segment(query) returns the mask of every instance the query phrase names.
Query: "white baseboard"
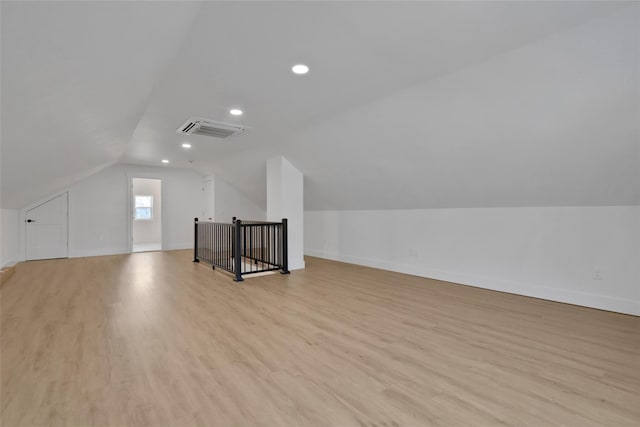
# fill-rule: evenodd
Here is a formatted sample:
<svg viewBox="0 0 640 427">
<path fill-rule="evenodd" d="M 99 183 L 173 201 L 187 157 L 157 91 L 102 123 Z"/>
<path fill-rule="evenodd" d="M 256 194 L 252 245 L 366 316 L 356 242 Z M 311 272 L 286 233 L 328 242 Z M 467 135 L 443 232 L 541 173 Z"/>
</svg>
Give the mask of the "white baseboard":
<svg viewBox="0 0 640 427">
<path fill-rule="evenodd" d="M 4 263 L 0 266 L 0 268 L 4 268 L 11 267 L 18 263 L 18 261 L 12 260 L 9 261 Z"/>
<path fill-rule="evenodd" d="M 99 249 L 95 249 L 79 250 L 69 254 L 69 258 L 91 257 L 96 256 L 105 256 L 112 255 L 125 254 L 130 253 L 129 248 L 103 248 Z"/>
<path fill-rule="evenodd" d="M 305 268 L 305 263 L 304 259 L 293 259 L 295 260 L 290 259 L 289 262 L 289 266 L 288 264 L 289 271 L 303 269 Z"/>
<path fill-rule="evenodd" d="M 508 280 L 492 278 L 463 273 L 440 270 L 418 265 L 393 263 L 385 261 L 335 253 L 316 249 L 305 249 L 305 254 L 311 256 L 339 261 L 413 275 L 481 288 L 576 305 L 640 316 L 640 301 L 631 300 L 603 295 L 564 289 L 552 288 Z"/>
<path fill-rule="evenodd" d="M 131 251 L 127 248 L 103 248 L 101 249 L 94 249 L 75 251 L 75 253 L 69 255 L 69 258 L 87 257 L 98 256 L 104 256 L 122 254 L 127 254 Z M 193 249 L 193 243 L 179 243 L 177 244 L 169 244 L 162 248 L 162 250 L 172 250 Z"/>
<path fill-rule="evenodd" d="M 189 249 L 193 249 L 193 242 L 188 242 L 190 243 L 169 244 L 168 244 L 161 249 L 163 250 L 178 250 Z"/>
</svg>

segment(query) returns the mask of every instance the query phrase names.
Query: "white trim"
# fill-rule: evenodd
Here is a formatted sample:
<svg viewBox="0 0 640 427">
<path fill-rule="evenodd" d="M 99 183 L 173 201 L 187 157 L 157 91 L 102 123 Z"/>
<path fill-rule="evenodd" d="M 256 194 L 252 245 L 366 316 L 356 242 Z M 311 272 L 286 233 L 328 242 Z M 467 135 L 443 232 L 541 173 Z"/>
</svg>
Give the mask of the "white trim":
<svg viewBox="0 0 640 427">
<path fill-rule="evenodd" d="M 293 270 L 304 269 L 305 267 L 305 263 L 304 259 L 293 259 L 290 257 L 288 261 L 288 268 L 291 272 Z"/>
<path fill-rule="evenodd" d="M 360 265 L 449 282 L 475 287 L 503 292 L 548 300 L 582 306 L 640 316 L 640 301 L 614 297 L 598 294 L 553 288 L 526 283 L 448 271 L 444 271 L 423 266 L 396 263 L 380 260 L 340 254 L 317 249 L 305 249 L 305 254 L 311 256 Z"/>
<path fill-rule="evenodd" d="M 188 242 L 188 243 L 168 244 L 167 243 L 166 248 L 164 245 L 162 250 L 166 251 L 169 250 L 178 250 L 189 249 L 193 249 L 193 242 Z"/>
<path fill-rule="evenodd" d="M 69 258 L 97 257 L 95 256 L 127 255 L 133 253 L 127 248 L 122 247 L 118 248 L 117 247 L 113 248 L 93 249 L 80 251 Z M 167 247 L 155 252 L 175 250 L 180 250 L 193 249 L 193 242 L 188 242 L 190 243 L 174 244 L 168 245 Z"/>
<path fill-rule="evenodd" d="M 100 249 L 91 249 L 79 251 L 69 258 L 80 258 L 87 257 L 104 256 L 115 255 L 128 254 L 131 252 L 126 248 L 104 248 Z"/>
</svg>

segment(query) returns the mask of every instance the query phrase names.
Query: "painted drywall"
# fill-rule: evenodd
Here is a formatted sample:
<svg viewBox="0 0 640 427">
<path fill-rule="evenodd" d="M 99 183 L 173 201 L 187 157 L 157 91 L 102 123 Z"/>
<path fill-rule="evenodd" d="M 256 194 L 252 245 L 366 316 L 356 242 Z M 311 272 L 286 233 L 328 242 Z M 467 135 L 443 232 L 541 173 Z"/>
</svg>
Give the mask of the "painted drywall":
<svg viewBox="0 0 640 427">
<path fill-rule="evenodd" d="M 162 179 L 162 197 L 164 202 L 162 208 L 163 228 L 162 245 L 163 249 L 192 248 L 193 220 L 202 209 L 202 176 L 190 170 L 173 168 L 149 167 L 123 164 L 117 164 L 76 183 L 67 189 L 69 193 L 69 257 L 75 257 L 126 253 L 130 251 L 130 180 L 134 177 Z M 24 227 L 21 227 L 21 259 L 24 259 Z M 30 206 L 21 209 L 21 219 L 25 218 L 24 213 Z"/>
<path fill-rule="evenodd" d="M 305 211 L 305 254 L 391 270 L 479 287 L 625 313 L 640 315 L 640 206 L 614 206 L 610 207 L 488 208 L 452 209 L 352 211 Z M 593 279 L 598 270 L 603 279 Z"/>
<path fill-rule="evenodd" d="M 299 131 L 283 142 L 287 157 L 305 174 L 305 210 L 415 209 L 495 207 L 636 205 L 640 203 L 640 3 L 630 7 L 441 77 L 359 106 Z"/>
<path fill-rule="evenodd" d="M 20 258 L 20 211 L 17 209 L 0 209 L 0 267 L 5 267 L 15 264 Z"/>
<path fill-rule="evenodd" d="M 525 184 L 535 167 L 509 169 L 512 163 L 500 160 L 513 156 L 516 159 L 556 148 L 547 138 L 522 146 L 521 136 L 537 133 L 536 124 L 549 134 L 567 134 L 582 147 L 587 140 L 613 144 L 608 135 L 601 137 L 589 128 L 618 114 L 616 95 L 582 103 L 600 91 L 606 93 L 607 68 L 622 68 L 638 57 L 621 47 L 637 43 L 637 30 L 619 42 L 588 28 L 572 44 L 550 39 L 539 50 L 526 52 L 515 67 L 493 58 L 606 14 L 626 4 L 612 1 L 453 2 L 2 2 L 2 146 L 11 161 L 2 165 L 2 208 L 16 208 L 62 187 L 70 186 L 81 175 L 126 156 L 131 162 L 156 165 L 159 159 L 170 156 L 172 164 L 218 174 L 264 206 L 263 174 L 255 172 L 272 156 L 284 154 L 310 179 L 306 199 L 316 209 L 453 207 L 445 203 L 474 205 L 473 194 L 452 184 L 445 189 L 421 188 L 431 206 L 413 206 L 412 190 L 396 191 L 416 182 L 435 182 L 426 178 L 447 176 L 451 168 L 462 169 L 458 158 L 487 154 L 465 181 L 481 187 L 501 171 L 517 173 Z M 419 83 L 436 80 L 444 75 L 478 63 L 491 62 L 486 70 L 449 84 L 457 93 L 410 89 L 422 103 L 407 97 L 342 121 L 329 122 L 315 141 L 287 138 L 289 132 Z M 190 154 L 181 150 L 174 129 L 191 114 L 247 124 L 252 128 L 228 143 L 193 135 Z M 575 173 L 553 175 L 553 195 L 586 177 L 601 188 L 620 182 L 615 172 L 583 173 L 581 166 L 591 158 L 566 160 Z M 499 202 L 521 203 L 550 194 L 520 188 L 499 188 L 492 192 Z M 288 72 L 289 61 L 302 60 L 312 67 L 304 78 Z M 599 55 L 583 64 L 583 48 L 606 49 L 612 56 Z M 419 170 L 407 166 L 398 153 L 411 152 L 412 162 L 430 165 Z M 382 180 L 388 200 L 369 199 Z M 612 171 L 622 171 L 615 158 L 610 161 L 594 152 L 595 163 L 614 164 Z M 475 129 L 475 121 L 499 120 L 500 127 Z M 246 111 L 240 118 L 229 115 L 229 106 L 239 103 Z M 586 116 L 588 123 L 573 129 L 570 117 Z M 607 201 L 622 196 L 619 192 L 598 191 Z M 621 12 L 638 28 L 633 9 Z M 500 94 L 509 94 L 511 101 L 499 106 Z M 625 89 L 635 80 L 616 79 Z M 559 82 L 540 92 L 539 83 Z M 618 21 L 611 29 L 625 31 Z M 207 55 L 215 42 L 216 55 Z M 613 121 L 605 129 L 618 129 Z"/>
<path fill-rule="evenodd" d="M 199 2 L 2 2 L 1 42 L 2 68 L 2 136 L 6 162 L 2 164 L 2 207 L 19 209 L 34 200 L 44 197 L 117 162 L 121 157 L 145 109 L 149 98 L 165 74 L 167 66 L 181 49 L 201 6 Z M 150 147 L 155 143 L 155 138 L 149 137 Z"/>
<path fill-rule="evenodd" d="M 160 214 L 162 221 L 162 248 L 166 250 L 191 248 L 193 244 L 193 218 L 206 216 L 204 209 L 215 209 L 215 221 L 230 222 L 233 216 L 249 219 L 266 219 L 266 212 L 224 180 L 211 176 L 206 178 L 190 169 L 139 166 L 127 164 L 117 164 L 80 181 L 65 189 L 69 194 L 69 257 L 106 255 L 130 252 L 134 226 L 130 218 L 132 214 L 132 192 L 130 188 L 133 178 L 161 179 L 162 183 L 161 197 L 162 203 Z M 24 227 L 20 227 L 20 259 L 24 259 Z M 24 212 L 42 201 L 37 201 L 20 210 L 20 219 L 24 220 Z"/>
<path fill-rule="evenodd" d="M 152 218 L 148 220 L 133 220 L 133 240 L 134 244 L 162 243 L 162 208 L 161 185 L 161 180 L 144 178 L 132 178 L 132 192 L 135 201 L 135 196 L 152 196 Z"/>
<path fill-rule="evenodd" d="M 267 161 L 267 220 L 280 222 L 283 217 L 288 219 L 288 266 L 289 270 L 301 269 L 305 267 L 304 258 L 304 199 L 303 174 L 297 169 L 284 157 L 278 156 Z"/>
<path fill-rule="evenodd" d="M 212 221 L 215 215 L 215 178 L 212 174 L 203 178 L 203 206 L 202 215 L 198 218 L 201 220 Z"/>
<path fill-rule="evenodd" d="M 230 223 L 234 216 L 240 219 L 251 220 L 264 220 L 266 216 L 265 210 L 255 203 L 229 183 L 216 176 L 214 180 L 215 184 L 215 198 L 214 207 L 215 211 L 214 220 L 218 222 Z"/>
</svg>

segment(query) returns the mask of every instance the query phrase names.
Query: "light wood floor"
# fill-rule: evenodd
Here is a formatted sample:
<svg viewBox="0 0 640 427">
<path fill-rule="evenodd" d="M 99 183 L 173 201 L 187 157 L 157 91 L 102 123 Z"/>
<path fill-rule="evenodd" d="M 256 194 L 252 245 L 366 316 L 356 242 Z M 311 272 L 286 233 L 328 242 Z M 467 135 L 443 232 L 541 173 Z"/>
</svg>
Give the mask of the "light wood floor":
<svg viewBox="0 0 640 427">
<path fill-rule="evenodd" d="M 192 262 L 189 250 L 64 260 L 29 262 L 18 265 L 14 277 L 1 288 L 1 426 L 342 426 L 490 426 L 494 425 L 541 426 L 640 426 L 640 318 L 521 297 L 307 257 L 307 269 L 287 276 L 271 275 L 236 283 L 227 275 Z"/>
</svg>

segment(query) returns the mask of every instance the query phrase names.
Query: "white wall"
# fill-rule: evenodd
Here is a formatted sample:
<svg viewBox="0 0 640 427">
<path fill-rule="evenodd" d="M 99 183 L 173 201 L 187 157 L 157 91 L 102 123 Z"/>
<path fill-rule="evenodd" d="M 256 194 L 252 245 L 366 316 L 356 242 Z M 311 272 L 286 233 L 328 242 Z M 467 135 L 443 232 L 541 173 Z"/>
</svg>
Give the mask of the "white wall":
<svg viewBox="0 0 640 427">
<path fill-rule="evenodd" d="M 356 211 L 309 211 L 305 213 L 305 254 L 396 271 L 474 286 L 580 305 L 640 315 L 640 206 L 622 206 L 618 207 L 552 207 Z M 602 271 L 603 280 L 594 280 L 594 269 Z"/>
<path fill-rule="evenodd" d="M 229 223 L 234 215 L 242 219 L 266 220 L 265 211 L 224 180 L 210 176 L 205 178 L 192 170 L 175 168 L 149 167 L 125 164 L 117 164 L 80 181 L 65 189 L 69 194 L 69 257 L 76 257 L 114 254 L 131 252 L 130 241 L 134 231 L 129 219 L 132 206 L 132 193 L 129 189 L 132 178 L 160 179 L 162 183 L 161 195 L 162 203 L 160 214 L 162 218 L 162 248 L 166 250 L 191 248 L 193 244 L 193 219 L 197 217 L 204 218 L 210 209 L 215 209 L 214 220 Z M 20 210 L 20 216 L 17 222 L 20 230 L 18 259 L 24 260 L 24 226 L 19 227 L 26 211 L 41 201 L 37 201 Z"/>
<path fill-rule="evenodd" d="M 215 215 L 215 178 L 212 174 L 203 178 L 203 209 L 202 214 L 199 218 L 204 221 L 212 221 Z"/>
<path fill-rule="evenodd" d="M 234 216 L 242 220 L 264 220 L 266 217 L 266 211 L 249 199 L 242 193 L 230 184 L 219 177 L 215 177 L 215 200 L 214 207 L 215 211 L 214 220 L 218 222 L 230 223 Z"/>
<path fill-rule="evenodd" d="M 278 156 L 267 161 L 267 220 L 280 222 L 285 217 L 288 221 L 288 269 L 292 270 L 305 268 L 304 257 L 304 201 L 303 174 L 297 169 L 284 157 Z"/>
<path fill-rule="evenodd" d="M 134 201 L 136 195 L 145 196 L 152 196 L 152 218 L 148 220 L 133 220 L 133 241 L 135 244 L 156 243 L 161 243 L 162 239 L 162 208 L 161 185 L 161 180 L 142 178 L 133 178 L 133 183 L 132 188 Z"/>
<path fill-rule="evenodd" d="M 5 267 L 15 264 L 20 258 L 20 212 L 16 209 L 0 209 L 0 267 Z"/>
<path fill-rule="evenodd" d="M 68 188 L 69 196 L 69 257 L 75 257 L 125 253 L 130 252 L 130 177 L 156 178 L 162 180 L 162 197 L 164 202 L 162 208 L 163 226 L 162 249 L 179 249 L 192 247 L 193 233 L 193 218 L 197 217 L 202 208 L 202 176 L 190 170 L 185 169 L 139 166 L 124 164 L 117 164 L 74 184 Z M 21 227 L 21 259 L 24 259 L 24 227 Z M 24 219 L 24 213 L 30 206 L 21 209 L 21 219 Z"/>
</svg>

